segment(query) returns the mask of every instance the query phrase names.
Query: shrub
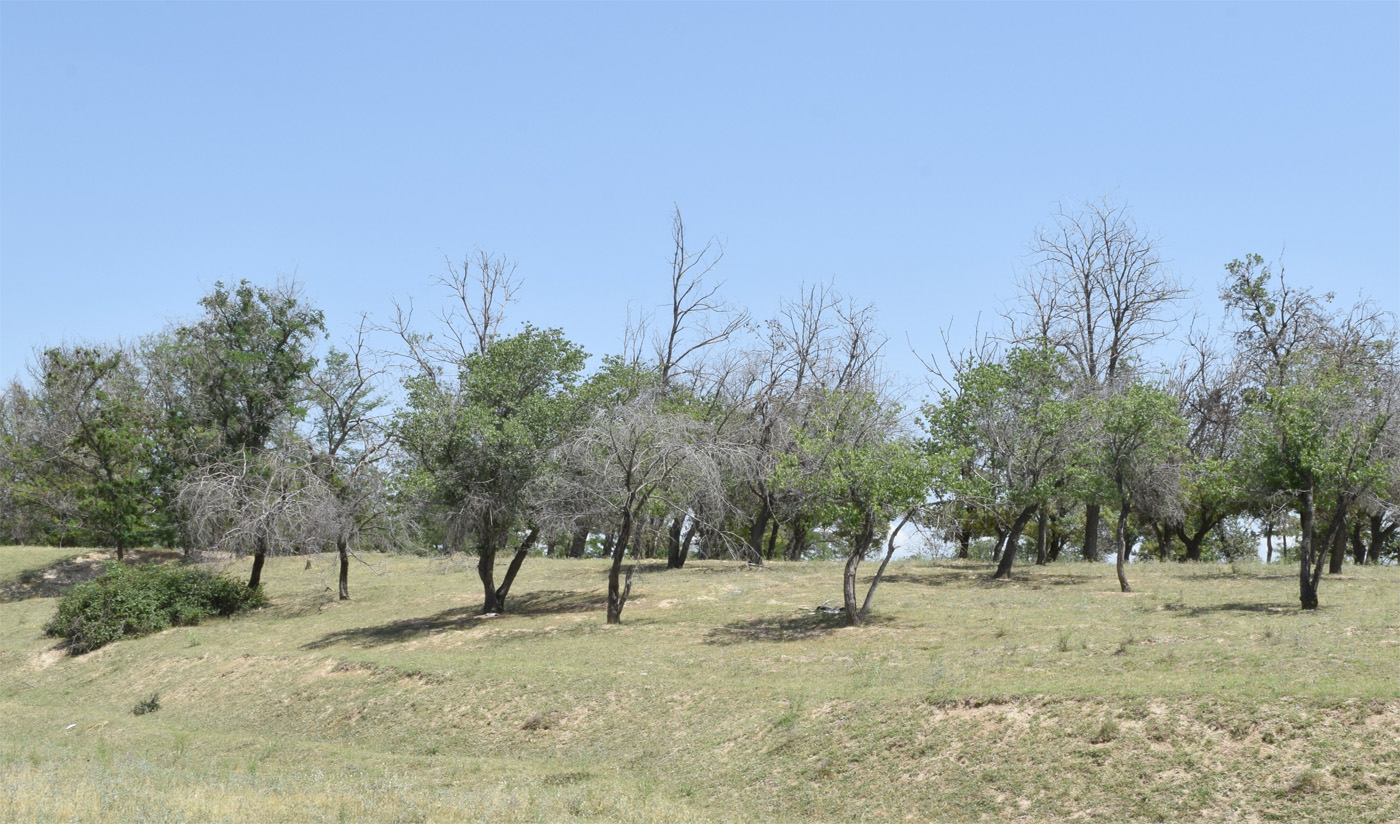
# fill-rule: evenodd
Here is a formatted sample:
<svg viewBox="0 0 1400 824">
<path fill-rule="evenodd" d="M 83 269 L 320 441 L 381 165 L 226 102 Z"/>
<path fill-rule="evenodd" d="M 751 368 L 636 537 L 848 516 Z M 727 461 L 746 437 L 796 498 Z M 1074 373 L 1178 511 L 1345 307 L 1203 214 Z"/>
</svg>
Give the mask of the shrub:
<svg viewBox="0 0 1400 824">
<path fill-rule="evenodd" d="M 132 710 L 133 714 L 138 716 L 153 712 L 160 708 L 159 695 L 154 692 L 151 696 L 135 704 Z"/>
<path fill-rule="evenodd" d="M 60 599 L 56 616 L 44 627 L 47 635 L 69 639 L 71 653 L 75 655 L 93 650 L 124 637 L 137 637 L 175 626 L 197 625 L 204 617 L 218 615 L 225 616 L 266 603 L 260 590 L 252 590 L 229 578 L 196 568 L 150 564 L 131 566 L 117 563 L 109 565 L 100 577 L 75 587 Z"/>
</svg>

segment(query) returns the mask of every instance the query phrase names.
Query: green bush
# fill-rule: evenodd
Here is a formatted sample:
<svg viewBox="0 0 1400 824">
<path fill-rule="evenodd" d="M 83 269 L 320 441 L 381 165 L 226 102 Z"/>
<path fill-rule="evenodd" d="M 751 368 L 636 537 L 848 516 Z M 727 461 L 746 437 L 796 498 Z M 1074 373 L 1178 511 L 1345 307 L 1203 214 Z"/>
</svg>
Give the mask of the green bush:
<svg viewBox="0 0 1400 824">
<path fill-rule="evenodd" d="M 100 577 L 77 586 L 60 599 L 56 616 L 44 627 L 47 635 L 69 639 L 71 653 L 75 655 L 93 650 L 124 637 L 137 637 L 175 626 L 197 625 L 204 617 L 218 615 L 225 616 L 266 603 L 262 593 L 224 576 L 196 568 L 149 564 L 132 566 L 117 563 L 109 565 Z"/>
</svg>

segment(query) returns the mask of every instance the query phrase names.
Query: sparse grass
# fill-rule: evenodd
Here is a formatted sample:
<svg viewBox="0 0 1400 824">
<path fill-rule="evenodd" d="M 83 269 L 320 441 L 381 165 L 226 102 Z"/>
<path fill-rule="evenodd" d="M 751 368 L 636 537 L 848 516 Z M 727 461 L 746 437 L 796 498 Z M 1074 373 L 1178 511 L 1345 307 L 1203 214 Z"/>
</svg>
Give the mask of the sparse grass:
<svg viewBox="0 0 1400 824">
<path fill-rule="evenodd" d="M 986 564 L 909 562 L 892 566 L 866 628 L 850 630 L 810 609 L 839 594 L 840 569 L 830 564 L 778 564 L 763 570 L 715 561 L 640 573 L 620 628 L 603 623 L 604 563 L 531 558 L 511 596 L 520 614 L 479 618 L 474 565 L 411 557 L 374 558 L 383 575 L 355 575 L 349 603 L 324 590 L 325 568 L 304 569 L 303 559 L 274 559 L 264 573 L 271 606 L 235 618 L 178 629 L 67 658 L 40 631 L 55 609 L 49 597 L 0 603 L 0 821 L 481 821 L 748 822 L 1062 820 L 1113 822 L 1233 819 L 1384 822 L 1400 819 L 1400 569 L 1351 569 L 1323 580 L 1321 611 L 1299 612 L 1290 570 L 1257 565 L 1229 571 L 1155 564 L 1132 568 L 1135 594 L 1119 594 L 1112 567 L 1077 564 L 1023 570 L 1011 583 L 991 582 Z M 159 692 L 160 712 L 133 719 L 131 700 Z"/>
</svg>

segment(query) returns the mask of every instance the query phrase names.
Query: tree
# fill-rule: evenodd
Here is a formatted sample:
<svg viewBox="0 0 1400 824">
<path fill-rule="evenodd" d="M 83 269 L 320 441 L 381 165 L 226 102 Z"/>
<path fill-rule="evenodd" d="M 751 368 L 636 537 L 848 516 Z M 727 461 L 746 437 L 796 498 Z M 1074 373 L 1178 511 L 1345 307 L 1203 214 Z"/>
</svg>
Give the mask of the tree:
<svg viewBox="0 0 1400 824">
<path fill-rule="evenodd" d="M 315 407 L 314 457 L 311 463 L 333 494 L 337 512 L 332 520 L 339 565 L 339 599 L 349 600 L 349 559 L 354 546 L 365 532 L 374 531 L 394 542 L 395 525 L 388 497 L 388 480 L 379 467 L 388 458 L 393 441 L 391 429 L 380 412 L 385 399 L 375 394 L 374 382 L 382 372 L 368 361 L 363 324 L 354 346 L 350 351 L 330 350 L 321 366 L 308 377 L 310 403 Z"/>
<path fill-rule="evenodd" d="M 1060 206 L 1049 225 L 1040 229 L 1030 247 L 1031 267 L 1018 281 L 1022 303 L 1010 316 L 1013 340 L 1022 344 L 1045 340 L 1068 357 L 1080 378 L 1093 387 L 1114 390 L 1123 372 L 1131 367 L 1146 348 L 1169 335 L 1175 320 L 1175 303 L 1187 293 L 1174 279 L 1161 258 L 1157 240 L 1138 228 L 1125 206 L 1115 204 L 1106 198 L 1070 209 Z M 1086 559 L 1097 560 L 1100 503 L 1092 499 L 1087 500 L 1083 554 Z"/>
<path fill-rule="evenodd" d="M 1305 610 L 1318 607 L 1318 582 L 1327 553 L 1321 547 L 1332 547 L 1333 569 L 1339 569 L 1344 553 L 1346 513 L 1375 490 L 1385 487 L 1400 446 L 1396 414 L 1400 396 L 1400 366 L 1397 362 L 1397 334 L 1392 319 L 1363 300 L 1345 314 L 1330 310 L 1331 295 L 1318 296 L 1288 286 L 1281 267 L 1276 274 L 1257 254 L 1230 262 L 1222 299 L 1236 314 L 1236 339 L 1241 359 L 1251 367 L 1245 373 L 1248 406 L 1245 433 L 1249 475 L 1254 494 L 1261 500 L 1287 500 L 1297 508 L 1300 524 L 1300 603 Z M 1316 521 L 1319 507 L 1331 513 L 1319 547 Z"/>
<path fill-rule="evenodd" d="M 1168 539 L 1173 531 L 1184 543 L 1183 561 L 1199 561 L 1206 537 L 1224 520 L 1248 508 L 1250 503 L 1242 482 L 1243 470 L 1239 462 L 1240 421 L 1244 404 L 1242 377 L 1239 364 L 1216 348 L 1212 341 L 1193 330 L 1187 341 L 1187 351 L 1170 383 L 1180 414 L 1186 422 L 1186 459 L 1181 471 L 1182 509 L 1180 523 L 1161 525 L 1162 534 Z"/>
<path fill-rule="evenodd" d="M 51 481 L 65 486 L 75 498 L 77 520 L 84 538 L 115 547 L 118 560 L 123 560 L 126 549 L 140 544 L 149 536 L 158 501 L 149 466 L 152 448 L 150 411 L 135 364 L 125 349 L 103 346 L 68 346 L 46 349 L 39 366 L 37 458 L 46 462 L 56 475 Z"/>
<path fill-rule="evenodd" d="M 303 443 L 301 450 L 283 449 L 253 453 L 242 449 L 234 459 L 214 462 L 190 470 L 177 498 L 185 516 L 185 528 L 190 539 L 205 548 L 238 556 L 253 554 L 253 564 L 247 586 L 257 590 L 267 556 L 322 545 L 328 536 L 337 534 L 339 509 L 332 491 L 311 468 L 310 456 Z"/>
<path fill-rule="evenodd" d="M 419 487 L 448 519 L 457 534 L 471 537 L 478 552 L 478 571 L 484 592 L 483 613 L 503 613 L 510 585 L 539 532 L 539 517 L 531 495 L 532 487 L 543 481 L 554 452 L 578 419 L 578 403 L 573 391 L 587 355 L 555 329 L 541 330 L 528 325 L 517 335 L 488 341 L 484 349 L 469 352 L 461 359 L 456 382 L 426 374 L 408 380 L 408 407 L 400 413 L 395 425 L 396 438 L 418 476 Z M 527 531 L 500 586 L 495 583 L 495 559 L 518 529 Z"/>
<path fill-rule="evenodd" d="M 1305 610 L 1318 608 L 1318 582 L 1327 553 L 1321 548 L 1330 547 L 1343 532 L 1346 513 L 1361 496 L 1384 480 L 1387 463 L 1400 449 L 1396 417 L 1400 388 L 1393 379 L 1377 385 L 1364 376 L 1319 365 L 1294 371 L 1294 381 L 1267 389 L 1252 407 L 1247 432 L 1252 461 L 1252 479 L 1259 492 L 1284 494 L 1296 504 L 1300 521 L 1300 603 Z M 1320 501 L 1331 510 L 1326 531 L 1319 544 L 1316 522 Z"/>
<path fill-rule="evenodd" d="M 796 451 L 784 455 L 776 473 L 781 484 L 803 488 L 810 493 L 809 505 L 814 522 L 829 527 L 846 544 L 846 559 L 843 574 L 843 603 L 848 626 L 860 626 L 865 622 L 877 587 L 895 550 L 895 538 L 899 530 L 917 514 L 926 497 L 930 478 L 927 456 L 913 440 L 899 435 L 899 408 L 867 392 L 833 392 L 826 395 L 810 426 L 797 434 Z M 856 585 L 859 563 L 890 533 L 886 553 L 864 597 L 859 601 Z M 891 534 L 890 522 L 897 517 L 900 521 Z"/>
<path fill-rule="evenodd" d="M 1132 591 L 1125 572 L 1129 550 L 1128 525 L 1129 515 L 1135 513 L 1150 521 L 1161 520 L 1171 521 L 1180 518 L 1180 465 L 1185 447 L 1185 423 L 1176 412 L 1176 402 L 1166 391 L 1135 381 L 1122 391 L 1106 397 L 1089 399 L 1085 409 L 1087 419 L 1093 422 L 1088 435 L 1080 441 L 1078 468 L 1085 486 L 1102 485 L 1112 496 L 1118 511 L 1114 536 L 1117 546 L 1116 569 L 1122 593 Z"/>
<path fill-rule="evenodd" d="M 659 391 L 656 374 L 611 358 L 587 388 L 590 418 L 565 441 L 559 452 L 560 471 L 550 489 L 549 507 L 561 521 L 617 524 L 611 555 L 606 622 L 617 625 L 631 590 L 635 566 L 629 566 L 624 577 L 622 569 L 629 541 L 649 511 L 673 518 L 708 518 L 711 535 L 718 536 L 729 509 L 725 479 L 748 458 L 744 446 L 718 437 L 713 427 L 670 394 Z"/>
<path fill-rule="evenodd" d="M 1002 359 L 969 365 L 958 373 L 956 387 L 942 392 L 938 403 L 924 407 L 929 453 L 939 457 L 937 489 L 944 494 L 986 509 L 1006 508 L 1013 513 L 995 578 L 1009 578 L 1022 531 L 1039 508 L 1060 493 L 1079 415 L 1065 373 L 1065 357 L 1047 346 L 1033 349 L 1015 348 Z"/>
<path fill-rule="evenodd" d="M 199 302 L 205 311 L 200 319 L 147 342 L 147 360 L 164 414 L 159 482 L 176 489 L 185 509 L 185 536 L 226 548 L 251 549 L 255 558 L 249 587 L 257 587 L 267 552 L 291 548 L 312 537 L 303 527 L 326 526 L 324 518 L 308 519 L 305 524 L 286 524 L 287 513 L 309 507 L 312 498 L 322 510 L 325 503 L 304 463 L 309 458 L 295 431 L 305 415 L 305 381 L 315 366 L 310 344 L 324 329 L 323 314 L 306 303 L 298 284 L 289 280 L 267 289 L 244 280 L 231 289 L 220 282 Z M 242 503 L 228 496 L 249 495 Z"/>
</svg>

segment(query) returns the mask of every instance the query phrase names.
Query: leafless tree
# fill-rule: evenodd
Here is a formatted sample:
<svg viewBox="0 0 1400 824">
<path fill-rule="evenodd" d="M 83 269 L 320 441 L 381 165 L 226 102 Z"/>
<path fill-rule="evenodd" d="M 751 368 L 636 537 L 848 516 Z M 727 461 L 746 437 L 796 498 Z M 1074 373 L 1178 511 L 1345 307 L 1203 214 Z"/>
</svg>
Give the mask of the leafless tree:
<svg viewBox="0 0 1400 824">
<path fill-rule="evenodd" d="M 313 466 L 331 491 L 340 514 L 331 521 L 337 527 L 333 536 L 339 560 L 339 599 L 350 599 L 348 583 L 350 558 L 361 536 L 371 531 L 390 544 L 400 544 L 405 530 L 390 506 L 385 474 L 381 467 L 390 456 L 393 441 L 387 413 L 383 409 L 383 398 L 376 395 L 376 382 L 383 378 L 384 369 L 373 360 L 367 345 L 368 323 L 363 318 L 348 351 L 332 350 L 308 379 L 310 400 L 315 408 L 313 425 L 315 429 Z"/>
<path fill-rule="evenodd" d="M 457 264 L 447 258 L 447 273 L 432 278 L 448 295 L 447 304 L 431 314 L 437 330 L 424 332 L 414 318 L 415 308 L 411 299 L 405 303 L 394 300 L 392 316 L 387 324 L 373 330 L 387 332 L 399 341 L 399 347 L 382 354 L 409 367 L 410 371 L 437 381 L 470 353 L 484 354 L 492 342 L 499 337 L 508 306 L 517 301 L 517 293 L 524 280 L 517 275 L 517 264 L 503 256 L 493 255 L 478 248 Z"/>
<path fill-rule="evenodd" d="M 657 332 L 654 341 L 661 385 L 666 388 L 677 375 L 695 372 L 700 366 L 695 362 L 708 348 L 722 344 L 747 326 L 749 317 L 746 311 L 729 305 L 718 296 L 724 282 L 712 283 L 707 281 L 723 257 L 724 249 L 713 237 L 698 249 L 687 246 L 686 231 L 680 209 L 676 206 L 672 220 L 672 258 L 670 264 L 670 302 L 665 326 Z"/>
<path fill-rule="evenodd" d="M 254 561 L 248 587 L 259 587 L 266 556 L 322 546 L 332 536 L 346 532 L 345 513 L 331 489 L 312 468 L 308 455 L 293 456 L 284 450 L 272 450 L 253 455 L 243 451 L 229 460 L 197 468 L 187 476 L 177 498 L 185 516 L 185 527 L 193 543 L 201 549 L 239 556 L 252 553 Z"/>
<path fill-rule="evenodd" d="M 1126 369 L 1131 369 L 1148 347 L 1170 335 L 1177 318 L 1176 303 L 1187 294 L 1172 275 L 1159 254 L 1159 241 L 1138 227 L 1126 208 L 1106 198 L 1074 207 L 1058 206 L 1050 225 L 1040 228 L 1030 246 L 1030 266 L 1018 279 L 1019 301 L 1006 313 L 1013 342 L 1025 344 L 1046 340 L 1066 354 L 1086 382 L 1112 391 Z M 1083 553 L 1087 559 L 1096 559 L 1100 503 L 1091 500 L 1087 505 Z"/>
<path fill-rule="evenodd" d="M 629 542 L 646 513 L 654 511 L 673 517 L 703 518 L 720 516 L 713 526 L 717 535 L 722 528 L 722 515 L 728 511 L 725 489 L 727 476 L 748 458 L 744 446 L 713 438 L 713 429 L 697 418 L 664 408 L 660 392 L 648 390 L 629 400 L 597 409 L 591 421 L 579 430 L 562 446 L 559 456 L 561 470 L 548 487 L 548 509 L 564 522 L 592 521 L 618 524 L 609 576 L 607 622 L 616 625 L 630 594 L 635 565 L 622 569 Z"/>
</svg>

